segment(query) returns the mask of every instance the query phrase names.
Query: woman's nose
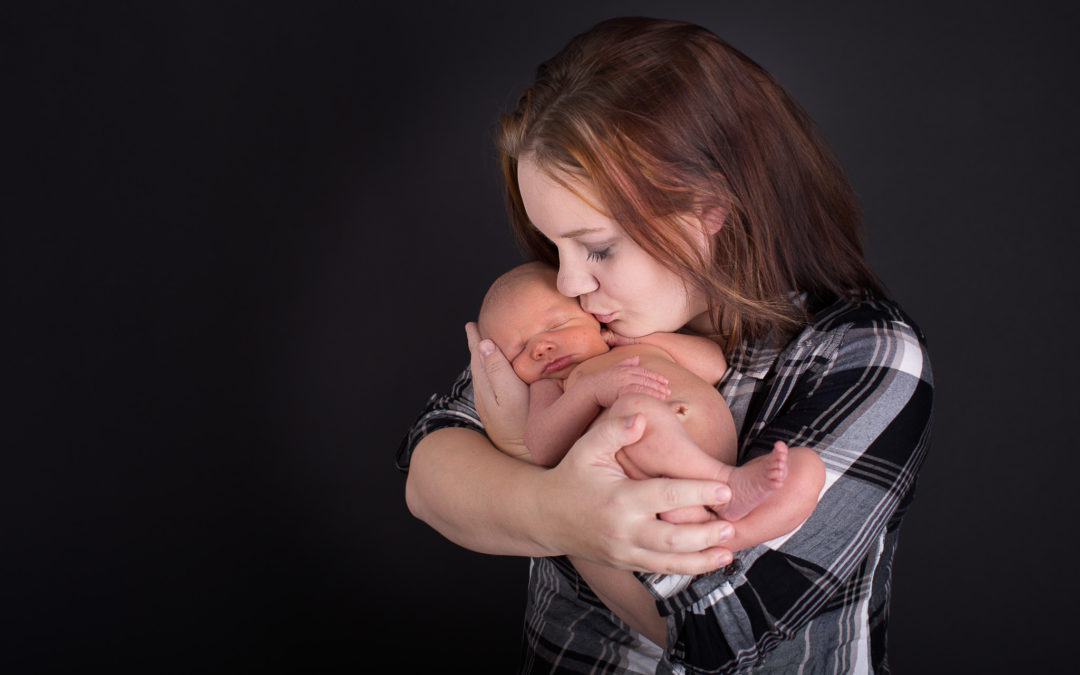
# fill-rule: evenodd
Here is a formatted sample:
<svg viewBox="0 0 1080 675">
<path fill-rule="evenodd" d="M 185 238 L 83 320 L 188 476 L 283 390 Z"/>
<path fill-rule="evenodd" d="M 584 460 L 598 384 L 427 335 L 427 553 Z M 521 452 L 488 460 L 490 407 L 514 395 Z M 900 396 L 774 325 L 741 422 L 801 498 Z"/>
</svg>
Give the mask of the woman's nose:
<svg viewBox="0 0 1080 675">
<path fill-rule="evenodd" d="M 598 284 L 594 276 L 581 266 L 560 261 L 557 278 L 557 288 L 560 293 L 568 297 L 577 297 L 597 290 Z"/>
</svg>

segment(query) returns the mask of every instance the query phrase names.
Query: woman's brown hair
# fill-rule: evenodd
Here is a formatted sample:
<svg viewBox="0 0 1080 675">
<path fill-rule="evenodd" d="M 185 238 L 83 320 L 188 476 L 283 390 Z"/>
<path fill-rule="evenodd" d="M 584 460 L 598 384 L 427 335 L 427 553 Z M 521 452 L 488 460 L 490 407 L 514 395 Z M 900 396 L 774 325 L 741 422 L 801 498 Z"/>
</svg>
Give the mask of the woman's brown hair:
<svg viewBox="0 0 1080 675">
<path fill-rule="evenodd" d="M 535 258 L 558 265 L 556 249 L 530 224 L 517 184 L 517 163 L 524 154 L 571 190 L 579 183 L 594 193 L 608 213 L 636 243 L 707 296 L 716 332 L 726 338 L 729 350 L 742 341 L 761 338 L 774 329 L 789 336 L 807 321 L 806 303 L 793 300 L 802 293 L 812 301 L 870 293 L 884 296 L 883 287 L 865 262 L 859 238 L 861 216 L 850 184 L 810 118 L 764 69 L 706 29 L 688 23 L 641 18 L 620 18 L 603 22 L 570 41 L 556 56 L 539 66 L 534 83 L 521 95 L 515 110 L 501 119 L 498 142 L 511 222 L 522 244 Z M 723 225 L 703 252 L 699 234 L 686 228 L 686 215 L 696 216 L 703 224 L 723 218 Z"/>
</svg>

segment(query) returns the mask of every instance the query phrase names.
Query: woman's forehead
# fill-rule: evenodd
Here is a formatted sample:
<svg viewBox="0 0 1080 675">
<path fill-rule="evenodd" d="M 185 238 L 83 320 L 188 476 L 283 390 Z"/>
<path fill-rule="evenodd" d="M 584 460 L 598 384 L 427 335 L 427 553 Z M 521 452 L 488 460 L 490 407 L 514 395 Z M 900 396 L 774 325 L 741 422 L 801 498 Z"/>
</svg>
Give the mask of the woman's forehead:
<svg viewBox="0 0 1080 675">
<path fill-rule="evenodd" d="M 578 236 L 585 230 L 605 229 L 611 226 L 610 220 L 592 190 L 578 179 L 568 175 L 554 175 L 531 164 L 524 164 L 519 168 L 518 181 L 522 199 L 532 225 L 549 239 Z"/>
</svg>

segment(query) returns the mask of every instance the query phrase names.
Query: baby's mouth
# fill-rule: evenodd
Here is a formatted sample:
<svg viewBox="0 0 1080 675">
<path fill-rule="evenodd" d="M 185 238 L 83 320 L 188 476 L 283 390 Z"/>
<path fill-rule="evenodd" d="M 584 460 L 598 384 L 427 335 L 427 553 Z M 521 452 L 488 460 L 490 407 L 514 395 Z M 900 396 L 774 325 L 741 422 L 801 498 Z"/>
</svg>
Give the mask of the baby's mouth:
<svg viewBox="0 0 1080 675">
<path fill-rule="evenodd" d="M 557 372 L 569 366 L 572 362 L 572 356 L 565 356 L 554 360 L 545 365 L 542 372 L 543 375 L 549 375 L 555 372 Z"/>
</svg>

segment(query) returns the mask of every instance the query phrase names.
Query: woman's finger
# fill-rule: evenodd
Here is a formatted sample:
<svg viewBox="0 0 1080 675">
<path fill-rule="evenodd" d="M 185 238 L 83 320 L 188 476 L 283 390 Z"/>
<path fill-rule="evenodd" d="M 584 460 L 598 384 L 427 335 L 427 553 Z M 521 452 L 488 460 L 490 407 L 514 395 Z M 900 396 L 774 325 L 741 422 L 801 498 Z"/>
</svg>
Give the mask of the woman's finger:
<svg viewBox="0 0 1080 675">
<path fill-rule="evenodd" d="M 528 387 L 517 375 L 503 354 L 490 339 L 482 338 L 475 323 L 470 321 L 465 327 L 470 353 L 470 366 L 473 384 L 474 402 L 481 419 L 487 428 L 494 424 L 507 430 L 524 429 L 528 408 Z"/>
<path fill-rule="evenodd" d="M 640 415 L 633 415 L 626 417 L 619 417 L 611 416 L 599 423 L 595 424 L 582 436 L 582 440 L 593 446 L 593 452 L 599 452 L 604 458 L 612 459 L 624 447 L 635 443 L 640 440 L 645 430 L 645 419 Z"/>
<path fill-rule="evenodd" d="M 490 339 L 482 338 L 474 322 L 468 322 L 465 327 L 471 354 L 470 361 L 475 387 L 478 377 L 484 388 L 491 390 L 498 405 L 500 396 L 509 393 L 517 393 L 523 384 L 501 351 Z"/>
<path fill-rule="evenodd" d="M 638 560 L 631 568 L 636 571 L 647 572 L 657 572 L 663 574 L 674 574 L 697 575 L 710 573 L 730 563 L 733 559 L 732 551 L 721 547 L 717 547 L 688 553 L 658 553 L 651 551 L 643 551 Z"/>
<path fill-rule="evenodd" d="M 633 488 L 639 492 L 635 497 L 645 510 L 655 514 L 686 507 L 701 506 L 711 506 L 727 504 L 731 498 L 731 489 L 727 484 L 711 481 L 669 478 L 650 478 L 633 483 Z"/>
<path fill-rule="evenodd" d="M 734 526 L 729 522 L 715 519 L 706 522 L 676 524 L 654 518 L 643 525 L 638 532 L 637 543 L 640 548 L 658 553 L 691 553 L 713 548 L 724 547 L 734 537 Z"/>
<path fill-rule="evenodd" d="M 718 517 L 714 512 L 703 506 L 696 506 L 692 507 L 684 507 L 659 514 L 658 517 L 665 522 L 677 524 L 690 523 L 703 523 L 713 521 Z"/>
</svg>

